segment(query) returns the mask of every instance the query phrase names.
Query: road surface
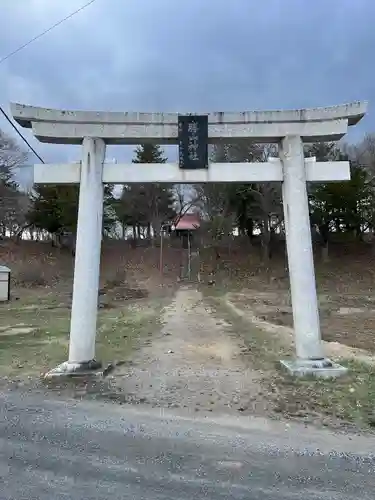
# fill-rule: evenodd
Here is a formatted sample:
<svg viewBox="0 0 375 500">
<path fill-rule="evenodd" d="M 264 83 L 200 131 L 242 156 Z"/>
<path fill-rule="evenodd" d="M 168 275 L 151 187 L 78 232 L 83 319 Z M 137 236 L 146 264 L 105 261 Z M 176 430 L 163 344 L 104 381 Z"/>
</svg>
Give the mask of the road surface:
<svg viewBox="0 0 375 500">
<path fill-rule="evenodd" d="M 54 401 L 38 395 L 7 392 L 0 395 L 0 465 L 1 475 L 0 500 L 46 500 L 65 499 L 74 500 L 95 499 L 170 500 L 203 499 L 214 500 L 329 499 L 346 500 L 373 499 L 375 490 L 375 460 L 371 455 L 371 450 L 375 450 L 375 438 L 341 436 L 296 425 L 244 418 L 232 419 L 218 418 L 214 420 L 190 418 L 153 410 L 99 403 Z"/>
</svg>

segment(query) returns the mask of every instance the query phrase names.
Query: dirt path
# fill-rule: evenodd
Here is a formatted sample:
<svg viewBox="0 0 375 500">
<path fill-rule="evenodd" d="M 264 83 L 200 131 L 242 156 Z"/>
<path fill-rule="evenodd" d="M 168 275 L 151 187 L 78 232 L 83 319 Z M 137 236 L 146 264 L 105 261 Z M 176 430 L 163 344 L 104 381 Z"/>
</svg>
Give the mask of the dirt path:
<svg viewBox="0 0 375 500">
<path fill-rule="evenodd" d="M 226 323 L 215 318 L 209 308 L 204 305 L 201 293 L 193 288 L 182 288 L 177 293 L 173 302 L 165 311 L 162 319 L 164 326 L 160 335 L 149 344 L 143 347 L 136 358 L 129 374 L 129 367 L 124 368 L 123 377 L 116 377 L 118 381 L 122 378 L 122 388 L 132 401 L 151 404 L 160 407 L 182 407 L 192 412 L 201 411 L 211 412 L 215 411 L 223 413 L 234 412 L 258 413 L 265 409 L 265 405 L 256 373 L 246 364 L 245 359 L 241 354 L 241 347 L 237 342 L 226 330 Z"/>
<path fill-rule="evenodd" d="M 285 345 L 290 347 L 294 354 L 294 335 L 292 327 L 284 325 L 270 313 L 276 310 L 277 312 L 276 318 L 281 314 L 282 318 L 287 311 L 292 316 L 291 306 L 279 305 L 258 305 L 251 307 L 251 303 L 247 295 L 236 293 L 228 293 L 225 300 L 228 307 L 237 315 L 247 320 L 250 324 L 254 325 L 271 334 L 277 334 L 279 338 Z M 375 357 L 370 351 L 335 341 L 327 341 L 323 340 L 323 347 L 325 355 L 336 360 L 349 359 L 353 359 L 371 365 L 375 366 Z M 341 307 L 335 314 L 331 313 L 328 317 L 329 321 L 327 325 L 333 329 L 337 328 L 336 323 L 340 324 L 343 339 L 345 343 L 345 331 L 350 341 L 354 336 L 354 331 L 358 333 L 358 329 L 350 328 L 350 318 L 346 324 L 339 320 L 348 316 L 354 316 L 354 324 L 358 323 L 358 317 L 366 318 L 366 315 L 374 315 L 373 310 L 348 308 Z M 267 294 L 263 293 L 263 300 L 271 301 L 275 301 L 275 294 L 271 293 Z M 362 332 L 362 338 L 368 338 L 367 331 L 364 336 Z M 261 298 L 257 294 L 257 300 L 261 303 Z M 362 320 L 362 330 L 363 328 L 363 318 Z M 372 349 L 372 344 L 368 344 Z"/>
</svg>

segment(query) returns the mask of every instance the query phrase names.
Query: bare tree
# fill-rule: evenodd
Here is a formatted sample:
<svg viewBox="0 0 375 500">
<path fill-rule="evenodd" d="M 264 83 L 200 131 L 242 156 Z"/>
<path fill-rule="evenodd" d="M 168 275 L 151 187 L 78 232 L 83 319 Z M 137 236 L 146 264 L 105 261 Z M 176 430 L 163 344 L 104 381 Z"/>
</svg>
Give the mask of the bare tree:
<svg viewBox="0 0 375 500">
<path fill-rule="evenodd" d="M 272 235 L 277 227 L 283 221 L 283 215 L 281 199 L 281 187 L 279 183 L 265 182 L 260 184 L 246 184 L 242 185 L 236 189 L 235 198 L 231 192 L 232 197 L 231 204 L 231 208 L 236 204 L 236 200 L 239 196 L 251 198 L 250 208 L 252 219 L 257 223 L 261 230 L 261 240 L 264 260 L 267 261 L 271 256 L 271 245 Z M 273 144 L 239 143 L 227 145 L 220 144 L 215 147 L 212 154 L 214 161 L 219 162 L 267 162 L 269 158 L 277 156 L 277 146 Z M 228 206 L 227 210 L 226 217 L 228 212 Z"/>
<path fill-rule="evenodd" d="M 20 224 L 24 224 L 24 218 L 28 209 L 28 205 L 25 201 L 26 195 L 20 193 L 14 178 L 15 168 L 21 165 L 25 161 L 27 156 L 13 139 L 6 135 L 4 132 L 0 131 L 0 229 L 3 236 L 8 231 L 12 234 Z"/>
<path fill-rule="evenodd" d="M 270 257 L 271 259 L 272 249 L 271 245 L 273 236 L 275 232 L 276 226 L 279 226 L 283 219 L 283 215 L 281 195 L 281 188 L 280 183 L 268 182 L 248 186 L 248 190 L 254 197 L 254 219 L 259 221 L 261 228 L 261 237 L 263 260 L 267 262 Z M 266 162 L 271 158 L 277 156 L 277 146 L 273 144 L 266 144 L 261 146 L 257 145 L 257 154 L 253 161 Z"/>
<path fill-rule="evenodd" d="M 14 183 L 14 169 L 18 167 L 24 163 L 27 157 L 27 155 L 12 138 L 8 136 L 0 130 L 0 179 L 6 184 L 10 184 Z"/>
<path fill-rule="evenodd" d="M 172 189 L 172 195 L 174 196 L 176 217 L 174 219 L 174 223 L 176 226 L 184 215 L 192 211 L 201 211 L 201 198 L 202 194 L 200 190 L 201 185 L 197 186 L 189 184 L 175 184 Z"/>
<path fill-rule="evenodd" d="M 367 196 L 362 202 L 363 221 L 362 222 L 365 227 L 361 228 L 367 232 L 367 239 L 373 243 L 373 252 L 375 252 L 375 207 L 374 203 L 375 197 L 375 133 L 365 135 L 362 141 L 354 145 L 349 146 L 344 145 L 343 150 L 348 156 L 350 160 L 354 162 L 365 170 L 367 174 L 365 184 Z"/>
</svg>

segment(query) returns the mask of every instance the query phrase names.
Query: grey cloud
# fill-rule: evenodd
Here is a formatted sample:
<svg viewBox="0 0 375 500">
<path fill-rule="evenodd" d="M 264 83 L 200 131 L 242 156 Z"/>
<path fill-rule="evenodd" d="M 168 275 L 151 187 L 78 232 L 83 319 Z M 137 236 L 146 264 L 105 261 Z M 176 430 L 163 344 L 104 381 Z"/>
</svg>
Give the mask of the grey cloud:
<svg viewBox="0 0 375 500">
<path fill-rule="evenodd" d="M 172 0 L 138 0 L 134 2 L 97 0 L 92 6 L 15 56 L 0 67 L 0 103 L 7 108 L 9 100 L 21 100 L 37 105 L 80 109 L 195 111 L 262 109 L 322 106 L 360 99 L 375 101 L 375 69 L 373 63 L 375 3 L 371 0 L 320 0 L 305 2 L 298 0 L 228 1 L 220 0 L 191 0 L 187 2 Z M 50 1 L 45 1 L 46 11 L 41 10 L 42 0 L 33 0 L 40 5 L 34 16 L 31 10 L 12 7 L 16 2 L 8 3 L 0 22 L 8 28 L 0 31 L 0 46 L 8 51 L 81 4 L 70 0 L 64 8 L 52 9 Z M 50 161 L 67 161 L 79 156 L 79 150 L 68 147 L 41 145 L 34 140 L 33 144 Z M 365 131 L 375 130 L 375 120 L 371 113 L 350 135 L 348 139 L 357 139 Z M 127 148 L 115 148 L 114 153 L 121 160 L 129 159 L 133 152 Z M 12 23 L 20 29 L 11 29 Z"/>
</svg>

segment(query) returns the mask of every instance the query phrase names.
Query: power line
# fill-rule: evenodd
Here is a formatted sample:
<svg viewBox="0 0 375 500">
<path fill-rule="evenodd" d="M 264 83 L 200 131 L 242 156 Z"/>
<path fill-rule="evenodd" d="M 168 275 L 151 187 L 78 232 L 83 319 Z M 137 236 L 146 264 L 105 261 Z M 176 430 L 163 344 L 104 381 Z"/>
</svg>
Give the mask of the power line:
<svg viewBox="0 0 375 500">
<path fill-rule="evenodd" d="M 30 144 L 27 140 L 14 124 L 2 107 L 0 105 L 0 111 L 12 127 L 21 138 L 24 142 L 39 160 L 43 163 L 45 163 L 43 159 L 41 157 Z"/>
<path fill-rule="evenodd" d="M 27 42 L 16 49 L 7 55 L 0 59 L 0 64 L 1 64 L 8 59 L 14 55 L 19 52 L 32 43 L 51 31 L 83 10 L 92 4 L 97 0 L 91 0 L 85 4 L 54 24 L 50 27 L 31 39 Z M 43 163 L 45 163 L 41 157 L 29 143 L 27 140 L 14 124 L 2 107 L 0 105 L 0 111 L 12 127 L 38 159 Z"/>
<path fill-rule="evenodd" d="M 1 59 L 0 60 L 0 64 L 1 64 L 8 59 L 14 55 L 19 52 L 32 43 L 51 31 L 83 10 L 95 2 L 97 0 L 91 0 L 85 4 L 56 23 L 47 29 L 30 40 L 13 51 Z"/>
</svg>

